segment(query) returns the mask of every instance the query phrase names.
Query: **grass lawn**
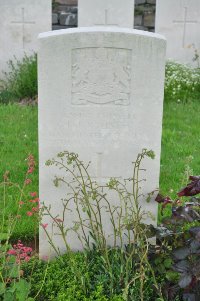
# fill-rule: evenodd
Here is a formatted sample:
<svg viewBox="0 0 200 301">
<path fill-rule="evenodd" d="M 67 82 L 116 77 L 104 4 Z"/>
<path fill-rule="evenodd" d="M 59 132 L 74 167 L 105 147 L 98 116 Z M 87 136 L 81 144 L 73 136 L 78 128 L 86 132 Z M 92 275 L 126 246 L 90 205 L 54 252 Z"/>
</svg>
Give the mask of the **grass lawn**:
<svg viewBox="0 0 200 301">
<path fill-rule="evenodd" d="M 185 104 L 177 103 L 165 103 L 164 108 L 162 143 L 161 161 L 160 182 L 160 190 L 162 194 L 171 196 L 172 198 L 176 198 L 176 193 L 180 190 L 181 186 L 186 184 L 188 180 L 184 173 L 188 159 L 191 155 L 191 161 L 189 164 L 189 168 L 193 174 L 198 176 L 200 173 L 200 157 L 199 153 L 200 149 L 200 102 L 194 102 Z"/>
<path fill-rule="evenodd" d="M 200 102 L 184 104 L 183 103 L 168 103 L 164 105 L 163 135 L 162 144 L 160 186 L 161 194 L 168 195 L 175 197 L 182 184 L 184 171 L 187 157 L 192 155 L 193 159 L 190 168 L 193 168 L 193 174 L 199 175 L 200 163 L 200 158 L 199 154 L 200 144 Z M 5 171 L 9 169 L 11 180 L 22 185 L 24 181 L 24 177 L 26 172 L 26 159 L 29 153 L 33 154 L 38 163 L 37 121 L 37 107 L 13 105 L 4 106 L 0 105 L 0 174 L 1 180 Z M 27 216 L 18 223 L 13 237 L 26 239 L 33 237 L 34 231 L 34 226 L 30 218 Z M 7 201 L 9 205 L 8 211 L 15 212 L 17 207 L 16 204 L 17 191 L 9 188 Z M 26 187 L 28 200 L 28 192 L 38 191 L 38 168 L 35 173 L 31 176 L 33 183 Z M 26 215 L 26 210 L 27 212 L 29 207 L 23 206 L 20 213 Z"/>
<path fill-rule="evenodd" d="M 26 159 L 30 153 L 36 158 L 36 162 L 38 162 L 37 121 L 37 107 L 13 105 L 0 105 L 0 179 L 3 180 L 3 175 L 5 171 L 9 171 L 9 177 L 12 182 L 20 184 L 22 186 L 24 182 L 25 175 L 27 170 L 27 164 Z M 34 236 L 34 227 L 31 219 L 25 213 L 29 210 L 28 206 L 23 206 L 20 213 L 24 215 L 24 218 L 20 220 L 16 228 L 14 236 L 17 238 L 27 239 Z M 7 191 L 7 199 L 6 199 L 8 210 L 14 213 L 17 212 L 18 205 L 16 204 L 17 198 L 19 201 L 19 193 L 17 189 L 9 188 Z M 38 191 L 38 167 L 36 171 L 30 178 L 32 179 L 32 183 L 28 185 L 25 191 L 27 195 L 23 197 L 27 200 L 32 198 L 27 194 L 30 192 Z M 3 199 L 3 191 L 1 188 L 1 202 Z"/>
</svg>

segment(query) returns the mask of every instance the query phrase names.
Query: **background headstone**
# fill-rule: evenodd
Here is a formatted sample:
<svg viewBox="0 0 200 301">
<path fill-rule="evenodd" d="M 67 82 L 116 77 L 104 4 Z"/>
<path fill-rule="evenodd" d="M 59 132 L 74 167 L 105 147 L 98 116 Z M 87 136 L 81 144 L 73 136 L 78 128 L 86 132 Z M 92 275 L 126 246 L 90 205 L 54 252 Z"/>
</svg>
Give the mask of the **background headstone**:
<svg viewBox="0 0 200 301">
<path fill-rule="evenodd" d="M 52 13 L 52 25 L 58 24 L 58 14 L 56 13 Z"/>
<path fill-rule="evenodd" d="M 104 184 L 110 177 L 129 178 L 132 173 L 132 162 L 143 148 L 155 150 L 156 160 L 146 160 L 143 165 L 147 170 L 143 175 L 146 181 L 142 191 L 145 195 L 159 187 L 160 156 L 164 81 L 166 40 L 158 35 L 117 27 L 92 27 L 65 30 L 58 32 L 40 34 L 39 65 L 39 146 L 40 168 L 40 200 L 51 207 L 51 211 L 54 216 L 61 216 L 63 209 L 61 199 L 66 197 L 67 186 L 62 185 L 57 188 L 53 185 L 54 176 L 59 173 L 58 168 L 44 166 L 47 160 L 55 157 L 57 153 L 66 150 L 77 153 L 85 163 L 92 162 L 89 169 L 92 179 Z M 49 244 L 47 236 L 41 226 L 40 233 L 40 256 L 48 255 Z M 74 233 L 70 232 L 67 239 L 74 250 L 82 249 L 82 245 Z M 76 211 L 72 204 L 71 211 L 66 219 L 68 227 L 72 227 L 77 219 Z M 157 218 L 157 206 L 155 202 L 143 203 L 144 208 Z M 112 229 L 106 214 L 102 221 L 105 233 L 108 238 Z M 62 239 L 56 234 L 53 238 L 54 244 L 64 251 Z M 44 215 L 42 223 L 48 224 L 48 229 L 51 229 L 52 219 Z M 110 205 L 116 205 L 116 199 L 110 199 Z M 141 85 L 141 79 L 145 84 Z"/>
<path fill-rule="evenodd" d="M 134 20 L 134 0 L 124 0 L 122 6 L 122 1 L 120 0 L 78 0 L 78 27 L 97 26 L 117 26 L 122 27 L 133 28 Z"/>
<path fill-rule="evenodd" d="M 167 58 L 175 60 L 182 63 L 188 63 L 194 65 L 196 64 L 193 62 L 194 54 L 194 49 L 200 49 L 200 0 L 157 0 L 156 15 L 156 27 L 155 31 L 163 35 L 167 38 Z"/>
<path fill-rule="evenodd" d="M 40 32 L 49 31 L 51 30 L 51 11 L 52 1 L 50 0 L 0 0 L 0 11 L 1 15 L 0 22 L 0 77 L 1 79 L 3 69 L 5 72 L 7 69 L 7 61 L 14 58 L 14 56 L 20 60 L 24 55 L 24 53 L 29 54 L 33 53 L 33 51 L 37 51 L 37 37 Z"/>
<path fill-rule="evenodd" d="M 70 13 L 72 12 L 67 13 L 63 12 L 65 13 L 61 13 L 59 17 L 59 21 L 60 25 L 64 25 L 69 27 L 73 27 L 77 26 L 77 13 Z"/>
<path fill-rule="evenodd" d="M 135 0 L 134 21 L 134 28 L 136 29 L 154 32 L 155 26 L 155 16 L 156 4 L 156 0 Z M 77 12 L 78 1 L 76 0 L 72 1 L 66 0 L 60 1 L 58 0 L 57 2 L 53 2 L 53 13 L 54 13 L 58 16 L 63 12 L 67 13 L 71 12 L 72 14 L 76 14 Z M 66 28 L 75 27 L 77 27 L 77 22 L 74 27 L 74 22 L 72 23 L 73 25 L 62 25 L 61 26 L 60 21 L 58 17 L 58 23 L 52 23 L 52 29 L 55 30 Z M 55 16 L 52 16 L 52 20 L 55 20 Z M 82 2 L 82 6 L 83 5 L 88 2 Z M 90 9 L 90 6 L 88 6 L 88 9 Z M 132 19 L 132 14 L 131 17 Z M 61 20 L 62 22 L 62 17 Z"/>
</svg>

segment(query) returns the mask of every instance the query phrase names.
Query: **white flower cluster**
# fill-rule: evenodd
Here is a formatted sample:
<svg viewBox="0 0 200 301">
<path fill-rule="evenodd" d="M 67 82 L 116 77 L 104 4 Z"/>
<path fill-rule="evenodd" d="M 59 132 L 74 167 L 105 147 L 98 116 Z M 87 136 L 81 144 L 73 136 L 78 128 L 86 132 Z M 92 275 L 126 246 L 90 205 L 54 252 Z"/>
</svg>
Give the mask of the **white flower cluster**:
<svg viewBox="0 0 200 301">
<path fill-rule="evenodd" d="M 200 100 L 200 69 L 195 69 L 185 65 L 171 61 L 168 61 L 166 65 L 165 84 L 165 99 L 170 100 L 174 100 L 178 102 L 193 100 L 199 98 Z"/>
</svg>

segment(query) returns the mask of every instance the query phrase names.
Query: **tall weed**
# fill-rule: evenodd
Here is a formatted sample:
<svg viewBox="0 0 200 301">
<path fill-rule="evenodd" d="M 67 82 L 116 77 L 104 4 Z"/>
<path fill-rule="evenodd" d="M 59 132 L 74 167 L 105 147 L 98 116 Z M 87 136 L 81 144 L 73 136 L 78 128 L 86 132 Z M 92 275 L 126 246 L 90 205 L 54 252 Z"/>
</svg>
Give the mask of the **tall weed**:
<svg viewBox="0 0 200 301">
<path fill-rule="evenodd" d="M 147 300 L 145 288 L 147 287 L 147 279 L 151 279 L 155 290 L 155 294 L 163 300 L 161 290 L 148 259 L 148 252 L 150 247 L 150 243 L 147 238 L 147 229 L 144 224 L 144 220 L 152 215 L 144 210 L 141 201 L 146 201 L 146 196 L 141 194 L 141 181 L 144 181 L 140 178 L 141 164 L 144 158 L 154 158 L 154 152 L 143 149 L 136 159 L 133 165 L 133 172 L 131 177 L 121 181 L 115 178 L 111 178 L 105 185 L 99 185 L 90 175 L 88 171 L 89 165 L 85 166 L 79 158 L 77 154 L 65 151 L 58 154 L 56 159 L 48 160 L 46 164 L 49 166 L 53 165 L 58 167 L 58 169 L 64 171 L 66 176 L 56 176 L 53 184 L 57 187 L 66 183 L 66 198 L 62 200 L 62 211 L 61 216 L 52 214 L 51 208 L 44 205 L 42 209 L 43 222 L 42 226 L 55 253 L 59 256 L 61 255 L 60 250 L 55 244 L 51 231 L 57 235 L 61 236 L 66 250 L 68 254 L 73 254 L 70 245 L 69 231 L 75 233 L 90 258 L 94 258 L 94 251 L 98 259 L 98 271 L 102 271 L 101 275 L 106 275 L 101 283 L 106 291 L 106 295 L 110 297 L 122 293 L 125 301 L 133 300 L 136 293 L 135 287 L 137 283 L 139 298 L 137 299 L 142 301 Z M 83 289 L 87 291 L 87 284 L 73 259 L 70 265 L 74 267 L 75 276 Z M 73 221 L 73 225 L 71 227 L 65 223 L 71 213 L 70 204 L 74 204 L 78 219 Z M 107 223 L 110 223 L 110 234 L 106 236 L 105 225 L 102 218 L 106 216 Z M 115 205 L 111 205 L 111 195 L 115 197 Z M 153 192 L 148 195 L 147 201 L 149 202 L 154 193 Z M 48 227 L 49 223 L 52 223 L 52 227 Z"/>
<path fill-rule="evenodd" d="M 17 101 L 17 102 L 23 100 L 27 99 L 28 100 L 33 99 L 37 97 L 37 57 L 35 53 L 31 56 L 25 55 L 21 61 L 15 58 L 13 61 L 11 59 L 8 63 L 9 67 L 9 71 L 4 73 L 4 79 L 0 81 L 0 103 L 7 103 Z"/>
</svg>

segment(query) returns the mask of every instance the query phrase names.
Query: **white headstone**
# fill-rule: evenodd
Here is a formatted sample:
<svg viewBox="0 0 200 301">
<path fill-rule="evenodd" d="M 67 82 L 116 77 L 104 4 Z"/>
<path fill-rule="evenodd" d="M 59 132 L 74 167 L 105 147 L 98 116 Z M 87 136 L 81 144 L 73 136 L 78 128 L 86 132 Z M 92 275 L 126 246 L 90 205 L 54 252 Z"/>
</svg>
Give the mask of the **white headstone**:
<svg viewBox="0 0 200 301">
<path fill-rule="evenodd" d="M 0 0 L 0 15 L 1 13 L 0 22 L 0 78 L 2 75 L 2 71 L 7 71 L 7 62 L 15 57 L 20 59 L 24 56 L 25 52 L 27 55 L 31 54 L 35 51 L 37 51 L 37 37 L 40 32 L 49 31 L 51 30 L 51 9 L 52 1 L 50 0 Z"/>
<path fill-rule="evenodd" d="M 156 26 L 155 31 L 163 35 L 167 38 L 167 58 L 183 63 L 187 63 L 195 65 L 193 61 L 195 49 L 200 49 L 200 0 L 157 0 L 156 13 Z"/>
<path fill-rule="evenodd" d="M 50 206 L 54 216 L 62 214 L 61 198 L 65 198 L 67 189 L 64 185 L 58 188 L 54 187 L 53 182 L 54 176 L 59 173 L 57 168 L 45 166 L 45 162 L 60 152 L 66 150 L 77 153 L 85 163 L 92 162 L 89 171 L 93 179 L 104 184 L 110 177 L 129 178 L 132 173 L 132 162 L 143 148 L 155 150 L 156 159 L 145 161 L 146 172 L 144 176 L 147 180 L 143 189 L 144 194 L 158 188 L 159 181 L 161 135 L 166 41 L 161 36 L 151 33 L 117 27 L 110 28 L 104 27 L 61 30 L 57 32 L 41 34 L 39 40 L 40 45 L 39 54 L 39 146 L 40 168 L 40 200 Z M 40 233 L 40 256 L 48 255 L 48 240 L 42 227 Z M 82 248 L 81 244 L 73 232 L 70 232 L 68 238 L 71 247 L 76 250 Z M 155 202 L 145 203 L 145 209 L 151 211 L 153 215 L 157 216 L 157 206 Z M 68 226 L 73 226 L 73 222 L 78 219 L 74 208 L 67 218 Z M 111 231 L 108 219 L 104 215 L 103 220 L 104 230 L 108 237 Z M 54 243 L 63 251 L 64 245 L 60 236 L 53 236 Z M 50 231 L 52 221 L 48 216 L 44 216 L 42 221 Z M 116 205 L 115 199 L 110 199 L 111 205 Z"/>
<path fill-rule="evenodd" d="M 121 0 L 78 0 L 78 27 L 97 26 L 117 26 L 122 27 L 133 28 L 134 24 L 134 0 L 123 0 L 123 5 Z"/>
</svg>

